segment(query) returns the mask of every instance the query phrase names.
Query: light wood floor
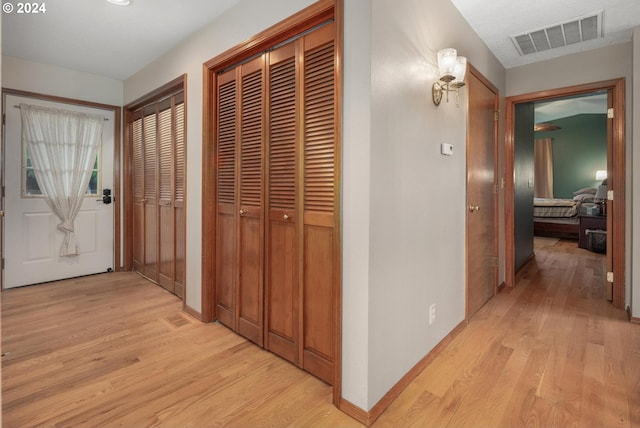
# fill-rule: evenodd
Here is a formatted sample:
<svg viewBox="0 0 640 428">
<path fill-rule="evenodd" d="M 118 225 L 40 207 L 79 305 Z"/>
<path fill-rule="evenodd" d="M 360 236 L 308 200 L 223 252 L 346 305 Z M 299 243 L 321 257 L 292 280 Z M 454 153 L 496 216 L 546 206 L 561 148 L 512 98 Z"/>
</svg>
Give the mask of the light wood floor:
<svg viewBox="0 0 640 428">
<path fill-rule="evenodd" d="M 182 312 L 179 300 L 132 273 L 113 273 L 2 292 L 2 394 L 4 427 L 60 426 L 191 427 L 319 426 L 336 427 L 362 426 L 332 406 L 330 387 L 275 356 L 257 348 L 217 323 L 201 324 Z M 377 427 L 434 426 L 512 427 L 521 426 L 640 427 L 640 326 L 627 323 L 625 312 L 613 309 L 604 299 L 604 256 L 577 249 L 575 243 L 562 241 L 556 244 L 538 246 L 536 258 L 519 275 L 519 286 L 492 299 L 373 425 Z"/>
</svg>

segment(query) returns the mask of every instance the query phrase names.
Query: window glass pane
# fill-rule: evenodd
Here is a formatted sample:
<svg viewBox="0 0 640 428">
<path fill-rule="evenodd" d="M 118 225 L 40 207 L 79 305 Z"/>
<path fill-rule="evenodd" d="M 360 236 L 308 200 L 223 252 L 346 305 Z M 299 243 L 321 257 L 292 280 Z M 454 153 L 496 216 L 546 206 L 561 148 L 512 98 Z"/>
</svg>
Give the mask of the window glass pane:
<svg viewBox="0 0 640 428">
<path fill-rule="evenodd" d="M 26 169 L 25 191 L 26 195 L 32 196 L 35 195 L 40 195 L 42 194 L 40 190 L 36 179 L 35 174 L 33 169 Z"/>
<path fill-rule="evenodd" d="M 28 152 L 26 150 L 25 161 L 25 185 L 24 196 L 42 196 L 42 193 L 39 187 Z M 99 156 L 96 156 L 96 158 L 91 176 L 86 192 L 87 195 L 98 195 L 99 179 Z"/>
<path fill-rule="evenodd" d="M 96 195 L 98 191 L 98 172 L 99 171 L 96 170 L 92 171 L 91 178 L 88 185 L 87 192 L 85 193 L 92 195 Z"/>
</svg>

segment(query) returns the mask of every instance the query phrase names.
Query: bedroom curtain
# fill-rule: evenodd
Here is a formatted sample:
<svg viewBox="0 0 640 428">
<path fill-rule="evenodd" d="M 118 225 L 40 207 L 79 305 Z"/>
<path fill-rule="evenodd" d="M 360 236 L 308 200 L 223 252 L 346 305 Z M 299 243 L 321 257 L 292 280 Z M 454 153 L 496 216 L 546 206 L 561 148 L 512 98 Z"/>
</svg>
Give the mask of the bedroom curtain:
<svg viewBox="0 0 640 428">
<path fill-rule="evenodd" d="M 539 198 L 553 198 L 553 169 L 552 146 L 552 138 L 545 138 L 543 139 L 536 139 L 534 146 L 534 197 Z"/>
<path fill-rule="evenodd" d="M 85 195 L 101 140 L 103 121 L 102 117 L 64 110 L 20 104 L 22 124 L 23 139 L 28 150 L 38 184 L 48 205 L 61 221 L 56 227 L 65 234 L 59 253 L 60 256 L 68 256 L 79 255 L 80 251 L 77 238 L 74 232 L 74 221 L 79 211 Z"/>
</svg>

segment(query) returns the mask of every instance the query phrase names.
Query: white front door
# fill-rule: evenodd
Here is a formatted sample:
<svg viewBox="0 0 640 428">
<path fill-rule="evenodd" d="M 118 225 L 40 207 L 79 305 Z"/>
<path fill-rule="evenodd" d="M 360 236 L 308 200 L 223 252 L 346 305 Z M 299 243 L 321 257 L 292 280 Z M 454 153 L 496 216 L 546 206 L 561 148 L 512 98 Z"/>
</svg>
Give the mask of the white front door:
<svg viewBox="0 0 640 428">
<path fill-rule="evenodd" d="M 5 261 L 3 287 L 9 288 L 108 271 L 114 267 L 114 205 L 102 203 L 102 189 L 113 189 L 114 131 L 114 111 L 75 105 L 65 104 L 6 94 L 5 109 L 6 116 L 4 137 L 5 151 L 4 166 L 5 206 L 3 254 Z M 87 195 L 75 222 L 75 233 L 79 241 L 80 255 L 60 258 L 58 254 L 64 234 L 56 228 L 60 221 L 41 196 L 28 196 L 24 188 L 26 175 L 24 160 L 24 150 L 21 137 L 21 120 L 19 108 L 14 108 L 21 103 L 52 107 L 101 115 L 107 119 L 103 128 L 102 143 L 99 157 L 97 191 L 98 195 Z"/>
</svg>

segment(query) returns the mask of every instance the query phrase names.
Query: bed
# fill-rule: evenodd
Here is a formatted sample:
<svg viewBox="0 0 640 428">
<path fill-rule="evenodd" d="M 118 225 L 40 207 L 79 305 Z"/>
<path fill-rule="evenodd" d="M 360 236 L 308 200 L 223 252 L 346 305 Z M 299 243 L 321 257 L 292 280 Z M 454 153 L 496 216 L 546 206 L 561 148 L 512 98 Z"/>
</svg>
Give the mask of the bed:
<svg viewBox="0 0 640 428">
<path fill-rule="evenodd" d="M 595 205 L 593 202 L 596 189 L 592 188 L 585 188 L 575 191 L 573 199 L 558 199 L 534 198 L 534 235 L 539 236 L 578 240 L 579 236 L 579 214 L 585 214 L 587 208 Z"/>
</svg>

